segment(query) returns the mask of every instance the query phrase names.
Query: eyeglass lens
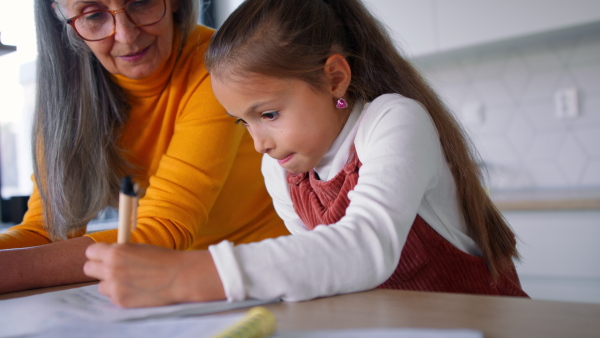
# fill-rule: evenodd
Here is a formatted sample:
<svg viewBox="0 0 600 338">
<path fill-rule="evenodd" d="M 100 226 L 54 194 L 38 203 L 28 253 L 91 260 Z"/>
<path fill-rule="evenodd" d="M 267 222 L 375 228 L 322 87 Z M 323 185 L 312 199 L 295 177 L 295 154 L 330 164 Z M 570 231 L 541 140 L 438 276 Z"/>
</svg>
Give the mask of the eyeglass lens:
<svg viewBox="0 0 600 338">
<path fill-rule="evenodd" d="M 88 40 L 100 40 L 113 34 L 116 20 L 112 11 L 104 10 L 93 10 L 84 13 L 73 20 L 73 25 L 81 37 Z M 129 2 L 124 9 L 127 16 L 132 22 L 138 26 L 145 26 L 154 24 L 162 19 L 165 13 L 165 4 L 164 0 L 139 0 Z"/>
</svg>

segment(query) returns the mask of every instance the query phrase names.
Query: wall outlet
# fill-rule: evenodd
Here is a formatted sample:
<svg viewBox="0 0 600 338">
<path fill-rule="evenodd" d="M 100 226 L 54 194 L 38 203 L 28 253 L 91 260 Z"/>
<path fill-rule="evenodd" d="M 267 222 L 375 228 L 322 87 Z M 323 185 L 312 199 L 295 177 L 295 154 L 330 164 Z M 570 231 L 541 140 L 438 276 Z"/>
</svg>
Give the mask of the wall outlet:
<svg viewBox="0 0 600 338">
<path fill-rule="evenodd" d="M 578 98 L 578 94 L 576 88 L 565 88 L 555 91 L 555 115 L 557 119 L 571 119 L 575 118 L 579 115 Z"/>
</svg>

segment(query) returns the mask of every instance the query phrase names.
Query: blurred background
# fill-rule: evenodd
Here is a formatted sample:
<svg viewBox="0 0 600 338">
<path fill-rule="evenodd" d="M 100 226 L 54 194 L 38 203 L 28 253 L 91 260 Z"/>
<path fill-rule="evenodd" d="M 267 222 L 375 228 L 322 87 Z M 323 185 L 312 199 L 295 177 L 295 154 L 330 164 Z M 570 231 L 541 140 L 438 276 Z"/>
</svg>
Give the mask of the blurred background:
<svg viewBox="0 0 600 338">
<path fill-rule="evenodd" d="M 398 48 L 420 71 L 442 97 L 468 132 L 481 156 L 480 166 L 487 171 L 487 189 L 517 234 L 522 260 L 517 266 L 524 288 L 533 298 L 542 299 L 600 303 L 600 190 L 600 1 L 594 0 L 364 0 L 365 5 L 386 25 Z M 0 0 L 0 137 L 2 219 L 5 224 L 18 223 L 26 206 L 25 202 L 32 188 L 30 139 L 35 73 L 36 48 L 33 15 L 33 0 Z M 216 29 L 242 0 L 200 0 L 203 10 L 199 21 Z M 91 227 L 100 227 L 115 214 L 107 211 Z"/>
</svg>

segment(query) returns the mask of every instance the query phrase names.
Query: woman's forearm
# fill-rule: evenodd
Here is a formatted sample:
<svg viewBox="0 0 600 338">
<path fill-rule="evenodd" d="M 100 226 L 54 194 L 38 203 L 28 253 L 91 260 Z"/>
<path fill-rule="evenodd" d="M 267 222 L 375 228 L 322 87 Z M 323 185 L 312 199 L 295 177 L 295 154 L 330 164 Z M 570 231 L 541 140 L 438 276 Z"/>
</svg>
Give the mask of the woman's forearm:
<svg viewBox="0 0 600 338">
<path fill-rule="evenodd" d="M 0 250 L 0 293 L 4 293 L 23 290 L 90 281 L 95 280 L 83 274 L 83 265 L 86 260 L 85 249 L 95 241 L 87 237 L 79 237 L 59 242 L 40 246 L 17 249 Z"/>
</svg>

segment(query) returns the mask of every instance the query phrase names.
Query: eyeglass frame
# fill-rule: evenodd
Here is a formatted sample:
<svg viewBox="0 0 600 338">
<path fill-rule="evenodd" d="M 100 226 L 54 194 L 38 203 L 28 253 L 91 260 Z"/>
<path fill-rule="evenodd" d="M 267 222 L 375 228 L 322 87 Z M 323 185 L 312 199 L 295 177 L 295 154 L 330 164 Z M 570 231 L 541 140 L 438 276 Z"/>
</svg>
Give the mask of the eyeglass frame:
<svg viewBox="0 0 600 338">
<path fill-rule="evenodd" d="M 90 42 L 100 41 L 108 38 L 114 35 L 116 31 L 116 14 L 120 12 L 124 12 L 128 20 L 132 23 L 137 27 L 143 27 L 153 25 L 161 21 L 165 16 L 167 11 L 166 8 L 166 0 L 163 0 L 164 10 L 163 14 L 160 19 L 153 23 L 140 25 L 133 21 L 127 12 L 127 8 L 130 4 L 137 0 L 131 0 L 126 3 L 124 7 L 114 10 L 103 9 L 82 13 L 73 17 L 66 19 L 59 7 L 59 11 L 63 17 L 65 23 L 69 24 L 80 38 L 86 41 L 92 41 Z M 97 12 L 106 12 L 112 15 L 113 21 L 114 26 L 112 32 L 107 36 L 100 39 L 88 39 L 84 37 L 80 34 L 75 26 L 75 21 L 82 16 Z M 60 5 L 57 1 L 53 1 L 51 6 L 54 8 L 54 4 Z"/>
</svg>

